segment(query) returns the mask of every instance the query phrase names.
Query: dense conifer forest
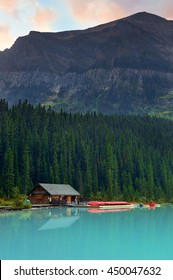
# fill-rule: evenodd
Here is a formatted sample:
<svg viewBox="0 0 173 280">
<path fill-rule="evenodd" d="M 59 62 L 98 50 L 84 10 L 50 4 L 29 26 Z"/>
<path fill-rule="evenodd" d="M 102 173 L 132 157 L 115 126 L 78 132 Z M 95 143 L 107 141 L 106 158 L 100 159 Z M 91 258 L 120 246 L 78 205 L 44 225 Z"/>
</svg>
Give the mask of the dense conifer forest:
<svg viewBox="0 0 173 280">
<path fill-rule="evenodd" d="M 88 113 L 84 115 L 78 113 L 72 114 L 64 112 L 56 113 L 50 109 L 47 110 L 39 105 L 35 107 L 31 105 L 26 101 L 10 108 L 4 99 L 0 103 L 0 197 L 13 197 L 14 193 L 18 190 L 23 194 L 28 194 L 33 187 L 39 182 L 50 183 L 69 183 L 85 197 L 92 199 L 122 199 L 132 201 L 147 201 L 152 200 L 173 202 L 173 122 L 170 120 L 162 119 L 146 116 L 111 116 L 97 115 L 94 113 Z"/>
</svg>

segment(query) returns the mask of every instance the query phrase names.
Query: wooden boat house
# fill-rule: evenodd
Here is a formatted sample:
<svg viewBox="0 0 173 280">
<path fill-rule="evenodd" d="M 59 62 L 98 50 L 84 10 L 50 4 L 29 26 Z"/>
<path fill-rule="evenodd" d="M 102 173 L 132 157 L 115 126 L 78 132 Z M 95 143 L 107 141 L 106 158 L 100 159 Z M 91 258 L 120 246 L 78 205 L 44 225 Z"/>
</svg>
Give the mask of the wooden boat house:
<svg viewBox="0 0 173 280">
<path fill-rule="evenodd" d="M 62 202 L 67 203 L 77 202 L 79 200 L 80 196 L 80 195 L 74 188 L 69 185 L 63 184 L 52 184 L 40 183 L 30 192 L 29 196 L 29 200 L 30 200 L 32 204 L 46 204 L 51 203 L 54 201 L 58 201 Z"/>
</svg>

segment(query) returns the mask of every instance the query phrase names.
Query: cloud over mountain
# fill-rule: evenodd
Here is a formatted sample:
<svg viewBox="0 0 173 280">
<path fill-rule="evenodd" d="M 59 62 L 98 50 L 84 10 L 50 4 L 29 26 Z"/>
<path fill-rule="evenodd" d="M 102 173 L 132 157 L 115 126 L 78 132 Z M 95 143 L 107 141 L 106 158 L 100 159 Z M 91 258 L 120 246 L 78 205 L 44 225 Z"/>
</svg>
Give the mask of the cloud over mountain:
<svg viewBox="0 0 173 280">
<path fill-rule="evenodd" d="M 51 29 L 51 24 L 57 19 L 58 15 L 58 13 L 54 10 L 50 8 L 46 8 L 38 7 L 35 12 L 31 19 L 31 21 L 32 25 L 35 30 L 44 31 L 50 31 Z"/>
<path fill-rule="evenodd" d="M 118 2 L 119 1 L 106 0 L 108 1 L 102 0 L 87 0 L 83 1 L 77 0 L 67 0 L 67 2 L 75 18 L 76 18 L 81 21 L 85 21 L 102 22 L 114 20 L 116 18 L 124 16 L 126 11 Z"/>
<path fill-rule="evenodd" d="M 14 39 L 11 33 L 10 28 L 8 25 L 0 25 L 0 49 L 5 49 L 7 45 L 11 44 L 12 43 Z"/>
</svg>

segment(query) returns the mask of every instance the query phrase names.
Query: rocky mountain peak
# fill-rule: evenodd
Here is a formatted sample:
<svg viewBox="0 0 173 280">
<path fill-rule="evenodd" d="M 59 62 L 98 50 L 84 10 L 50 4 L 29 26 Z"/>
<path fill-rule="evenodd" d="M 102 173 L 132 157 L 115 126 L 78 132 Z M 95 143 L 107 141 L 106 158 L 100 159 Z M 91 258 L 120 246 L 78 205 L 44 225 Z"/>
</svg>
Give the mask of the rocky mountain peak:
<svg viewBox="0 0 173 280">
<path fill-rule="evenodd" d="M 30 102 L 37 103 L 50 104 L 58 111 L 61 107 L 70 111 L 82 111 L 93 110 L 108 113 L 149 112 L 151 108 L 168 106 L 172 99 L 173 79 L 173 22 L 152 14 L 146 12 L 142 12 L 124 18 L 83 30 L 76 30 L 61 32 L 43 32 L 31 31 L 28 35 L 18 38 L 14 44 L 10 49 L 0 53 L 0 97 L 5 97 L 12 104 L 21 99 L 27 98 Z"/>
</svg>

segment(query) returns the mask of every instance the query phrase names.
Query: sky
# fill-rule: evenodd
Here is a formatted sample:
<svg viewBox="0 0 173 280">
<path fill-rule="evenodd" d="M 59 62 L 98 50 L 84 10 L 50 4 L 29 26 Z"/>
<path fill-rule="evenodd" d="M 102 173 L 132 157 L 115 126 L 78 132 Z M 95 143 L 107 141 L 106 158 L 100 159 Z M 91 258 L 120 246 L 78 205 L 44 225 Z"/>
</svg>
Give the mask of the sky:
<svg viewBox="0 0 173 280">
<path fill-rule="evenodd" d="M 144 11 L 159 15 L 165 18 L 172 20 L 173 18 L 173 0 L 47 0 L 0 0 L 0 50 L 4 50 L 6 48 L 10 48 L 15 41 L 20 36 L 25 36 L 32 30 L 44 32 L 57 32 L 67 30 L 83 29 L 131 15 L 135 13 Z"/>
</svg>

